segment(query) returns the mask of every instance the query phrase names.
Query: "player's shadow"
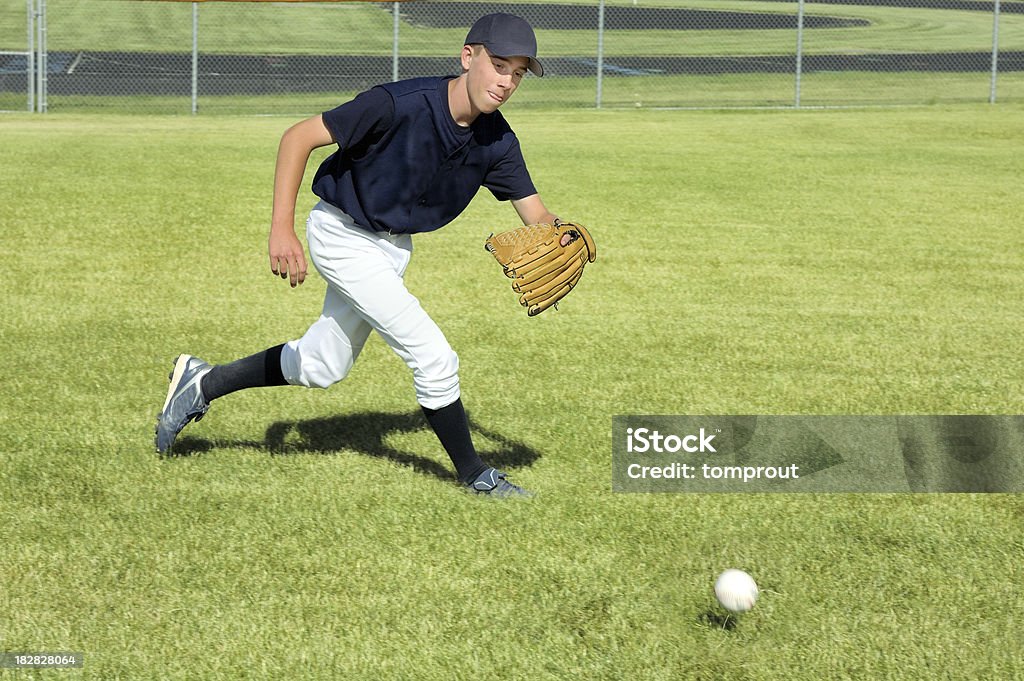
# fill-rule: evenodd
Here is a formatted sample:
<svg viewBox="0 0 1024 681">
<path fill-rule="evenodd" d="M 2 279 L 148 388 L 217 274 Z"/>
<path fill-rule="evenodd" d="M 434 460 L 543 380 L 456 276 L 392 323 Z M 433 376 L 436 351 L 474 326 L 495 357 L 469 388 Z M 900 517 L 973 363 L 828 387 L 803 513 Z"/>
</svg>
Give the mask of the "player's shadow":
<svg viewBox="0 0 1024 681">
<path fill-rule="evenodd" d="M 444 479 L 455 479 L 453 469 L 439 442 L 435 446 L 444 461 L 405 451 L 389 441 L 394 438 L 420 431 L 431 431 L 421 411 L 401 414 L 370 412 L 297 421 L 282 421 L 274 423 L 268 428 L 263 442 L 241 441 L 214 441 L 188 436 L 178 438 L 172 454 L 177 457 L 197 455 L 217 448 L 260 448 L 272 455 L 322 454 L 334 455 L 345 451 L 354 451 L 363 455 L 390 460 L 425 474 Z M 489 465 L 502 469 L 530 466 L 542 456 L 538 451 L 526 444 L 486 428 L 470 418 L 469 422 L 475 444 L 483 460 Z"/>
</svg>

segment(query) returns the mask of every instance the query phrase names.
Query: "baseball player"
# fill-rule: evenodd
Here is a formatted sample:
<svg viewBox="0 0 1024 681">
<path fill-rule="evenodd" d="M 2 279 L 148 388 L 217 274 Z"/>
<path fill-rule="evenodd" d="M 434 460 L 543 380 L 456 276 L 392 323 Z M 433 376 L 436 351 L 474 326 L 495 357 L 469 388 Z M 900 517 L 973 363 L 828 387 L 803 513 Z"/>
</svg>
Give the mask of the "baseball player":
<svg viewBox="0 0 1024 681">
<path fill-rule="evenodd" d="M 412 235 L 439 229 L 460 215 L 483 185 L 499 200 L 509 200 L 524 224 L 558 222 L 543 203 L 530 178 L 517 137 L 498 110 L 515 93 L 527 71 L 542 77 L 533 28 L 520 17 L 498 12 L 480 18 L 469 31 L 460 54 L 462 75 L 404 80 L 374 87 L 347 103 L 290 127 L 282 136 L 277 157 L 269 249 L 270 271 L 296 287 L 306 279 L 307 260 L 294 228 L 296 197 L 312 149 L 334 144 L 339 148 L 319 166 L 311 188 L 320 200 L 308 215 L 306 236 L 311 261 L 328 284 L 321 314 L 302 337 L 224 365 L 214 366 L 186 353 L 177 358 L 156 430 L 156 450 L 166 454 L 185 425 L 206 415 L 212 401 L 243 388 L 285 385 L 326 388 L 347 376 L 372 330 L 376 332 L 411 369 L 416 398 L 437 437 L 452 460 L 460 482 L 474 492 L 500 497 L 531 495 L 481 460 L 474 447 L 460 394 L 459 359 L 441 331 L 403 282 L 412 251 Z"/>
</svg>

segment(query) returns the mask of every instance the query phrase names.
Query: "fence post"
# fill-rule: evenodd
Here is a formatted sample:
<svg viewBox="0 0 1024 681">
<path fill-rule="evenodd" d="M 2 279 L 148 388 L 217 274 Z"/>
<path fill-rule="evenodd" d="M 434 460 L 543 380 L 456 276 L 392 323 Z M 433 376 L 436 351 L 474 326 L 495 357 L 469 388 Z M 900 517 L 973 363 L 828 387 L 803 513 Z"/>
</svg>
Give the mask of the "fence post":
<svg viewBox="0 0 1024 681">
<path fill-rule="evenodd" d="M 995 0 L 994 5 L 993 32 L 993 42 L 991 64 L 991 71 L 990 88 L 989 103 L 993 105 L 996 101 L 996 90 L 998 66 L 999 23 L 1000 13 L 1000 0 Z"/>
<path fill-rule="evenodd" d="M 604 35 L 604 18 L 605 0 L 599 0 L 598 9 L 598 26 L 597 63 L 596 96 L 596 109 L 602 108 L 603 83 L 603 67 Z"/>
<path fill-rule="evenodd" d="M 48 109 L 47 89 L 48 85 L 48 64 L 46 14 L 46 0 L 38 0 L 37 29 L 37 43 L 38 57 L 36 61 L 38 80 L 36 91 L 37 111 L 44 114 Z"/>
<path fill-rule="evenodd" d="M 198 10 L 199 2 L 192 2 L 192 41 L 191 74 L 191 111 L 192 115 L 197 114 L 198 108 Z"/>
<path fill-rule="evenodd" d="M 794 107 L 799 109 L 801 105 L 802 83 L 802 65 L 803 43 L 804 13 L 804 0 L 798 0 L 797 27 L 797 41 L 795 71 L 795 94 Z"/>
<path fill-rule="evenodd" d="M 393 39 L 392 62 L 392 82 L 399 81 L 399 26 L 400 22 L 399 11 L 400 3 L 396 0 L 393 4 Z"/>
<path fill-rule="evenodd" d="M 27 87 L 27 108 L 29 112 L 34 112 L 36 104 L 35 101 L 35 41 L 34 37 L 35 29 L 35 5 L 34 0 L 26 0 L 27 10 L 27 42 L 26 65 Z"/>
</svg>

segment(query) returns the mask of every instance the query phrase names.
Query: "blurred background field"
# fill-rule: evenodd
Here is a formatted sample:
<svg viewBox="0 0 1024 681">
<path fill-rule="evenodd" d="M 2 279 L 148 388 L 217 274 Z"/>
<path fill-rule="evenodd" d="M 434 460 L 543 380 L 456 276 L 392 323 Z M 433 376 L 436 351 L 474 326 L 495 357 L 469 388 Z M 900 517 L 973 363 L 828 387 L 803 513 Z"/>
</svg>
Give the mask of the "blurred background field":
<svg viewBox="0 0 1024 681">
<path fill-rule="evenodd" d="M 722 0 L 711 3 L 676 0 L 533 2 L 329 2 L 325 3 L 153 2 L 45 0 L 45 31 L 27 34 L 27 21 L 42 0 L 6 4 L 0 15 L 0 110 L 35 109 L 121 113 L 302 114 L 324 110 L 375 84 L 389 79 L 457 72 L 456 55 L 472 19 L 489 11 L 512 11 L 533 22 L 549 75 L 524 88 L 519 107 L 764 107 L 892 105 L 997 101 L 1021 102 L 1024 92 L 1024 3 L 1013 1 L 998 4 L 973 0 L 819 2 Z M 30 86 L 28 53 L 39 50 L 45 32 L 46 60 L 35 57 L 37 76 Z"/>
<path fill-rule="evenodd" d="M 796 17 L 796 1 L 719 0 L 704 4 L 690 0 L 621 0 L 606 3 L 609 26 L 605 47 L 608 55 L 720 55 L 792 54 L 795 45 L 795 23 L 783 24 L 775 17 Z M 204 53 L 247 54 L 257 48 L 269 54 L 341 54 L 390 56 L 393 48 L 392 2 L 249 3 L 199 2 L 200 31 L 217 37 L 201 43 Z M 849 26 L 807 27 L 808 53 L 835 51 L 855 45 L 884 53 L 899 45 L 905 51 L 935 52 L 988 51 L 992 46 L 992 2 L 951 0 L 902 7 L 865 0 L 861 3 L 807 2 L 807 18 L 833 18 Z M 596 50 L 597 3 L 592 0 L 502 2 L 417 2 L 399 3 L 400 23 L 399 36 L 401 52 L 410 56 L 439 56 L 457 50 L 469 27 L 464 19 L 503 9 L 535 15 L 542 55 L 561 56 Z M 192 3 L 101 0 L 90 3 L 47 0 L 49 47 L 55 50 L 181 52 L 191 50 Z M 1008 48 L 1019 49 L 1024 42 L 1024 22 L 1015 9 L 1021 2 L 1003 2 L 1000 33 Z M 26 35 L 23 8 L 11 2 L 0 25 L 8 49 L 20 44 Z"/>
</svg>

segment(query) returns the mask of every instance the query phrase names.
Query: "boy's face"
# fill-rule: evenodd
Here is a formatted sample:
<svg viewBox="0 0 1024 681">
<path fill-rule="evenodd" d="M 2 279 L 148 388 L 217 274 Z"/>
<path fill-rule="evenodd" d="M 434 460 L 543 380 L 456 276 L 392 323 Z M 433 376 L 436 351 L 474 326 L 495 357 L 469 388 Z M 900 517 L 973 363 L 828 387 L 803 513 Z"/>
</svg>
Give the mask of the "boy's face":
<svg viewBox="0 0 1024 681">
<path fill-rule="evenodd" d="M 466 45 L 461 54 L 462 66 L 467 76 L 467 87 L 471 104 L 482 113 L 490 113 L 498 109 L 514 93 L 528 69 L 529 61 L 527 57 L 500 57 L 493 55 L 483 46 L 472 46 Z"/>
</svg>

